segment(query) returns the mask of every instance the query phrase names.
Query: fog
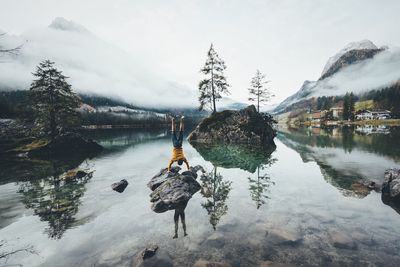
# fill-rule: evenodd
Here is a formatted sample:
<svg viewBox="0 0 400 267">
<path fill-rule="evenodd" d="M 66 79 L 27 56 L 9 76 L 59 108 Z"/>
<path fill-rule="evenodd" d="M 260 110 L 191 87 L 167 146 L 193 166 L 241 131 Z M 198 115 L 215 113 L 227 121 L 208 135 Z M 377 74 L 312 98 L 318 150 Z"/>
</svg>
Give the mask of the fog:
<svg viewBox="0 0 400 267">
<path fill-rule="evenodd" d="M 311 96 L 319 96 L 342 95 L 348 92 L 361 93 L 373 89 L 378 89 L 392 84 L 400 80 L 400 48 L 390 48 L 390 49 L 380 52 L 371 59 L 365 60 L 355 64 L 345 67 L 332 76 L 316 83 L 316 87 L 312 90 L 315 92 Z"/>
<path fill-rule="evenodd" d="M 21 51 L 18 55 L 3 55 L 0 60 L 0 89 L 5 90 L 16 89 L 25 90 L 29 89 L 30 84 L 34 78 L 32 74 L 39 62 L 48 59 L 55 62 L 57 67 L 69 78 L 69 82 L 77 93 L 89 93 L 110 96 L 124 100 L 134 105 L 150 107 L 192 107 L 197 105 L 197 93 L 196 88 L 190 88 L 183 84 L 168 80 L 151 71 L 126 52 L 102 40 L 80 25 L 58 17 L 49 27 L 32 29 L 17 36 L 8 35 L 2 36 L 1 42 L 3 46 L 12 47 L 23 44 Z"/>
</svg>

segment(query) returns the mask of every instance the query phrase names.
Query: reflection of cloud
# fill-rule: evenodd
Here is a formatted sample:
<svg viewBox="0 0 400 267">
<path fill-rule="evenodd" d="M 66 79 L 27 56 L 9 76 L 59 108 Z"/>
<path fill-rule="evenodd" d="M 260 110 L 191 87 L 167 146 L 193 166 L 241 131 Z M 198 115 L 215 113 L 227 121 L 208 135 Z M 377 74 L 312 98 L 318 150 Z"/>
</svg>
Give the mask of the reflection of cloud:
<svg viewBox="0 0 400 267">
<path fill-rule="evenodd" d="M 0 88 L 13 89 L 28 89 L 33 78 L 32 73 L 39 62 L 45 59 L 49 59 L 56 62 L 56 66 L 60 68 L 66 76 L 70 77 L 70 82 L 75 90 L 79 92 L 102 94 L 121 98 L 136 105 L 147 106 L 174 107 L 178 102 L 181 107 L 187 107 L 195 105 L 197 91 L 190 89 L 184 85 L 163 79 L 151 71 L 144 68 L 142 63 L 136 61 L 128 54 L 96 37 L 81 26 L 58 17 L 48 28 L 31 30 L 19 36 L 7 36 L 4 41 L 7 44 L 19 44 L 28 40 L 23 47 L 19 57 L 7 58 L 6 62 L 0 64 Z"/>
<path fill-rule="evenodd" d="M 355 64 L 350 65 L 342 69 L 337 73 L 330 77 L 316 83 L 312 96 L 333 95 L 341 95 L 347 92 L 352 91 L 356 93 L 360 93 L 364 91 L 381 88 L 392 84 L 400 79 L 400 48 L 393 48 L 379 53 L 371 59 L 365 60 Z"/>
</svg>

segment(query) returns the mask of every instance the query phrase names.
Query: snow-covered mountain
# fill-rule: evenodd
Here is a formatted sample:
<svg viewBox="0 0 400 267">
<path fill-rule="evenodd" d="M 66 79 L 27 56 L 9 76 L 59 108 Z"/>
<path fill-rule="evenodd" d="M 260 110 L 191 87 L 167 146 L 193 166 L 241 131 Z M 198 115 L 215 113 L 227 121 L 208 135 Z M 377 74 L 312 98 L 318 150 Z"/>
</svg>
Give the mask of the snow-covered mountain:
<svg viewBox="0 0 400 267">
<path fill-rule="evenodd" d="M 352 50 L 356 50 L 371 49 L 371 50 L 378 49 L 378 47 L 369 40 L 363 40 L 359 42 L 352 42 L 347 45 L 335 55 L 329 58 L 326 64 L 323 69 L 322 74 L 321 72 L 321 77 L 324 76 L 334 63 L 342 56 L 348 52 Z"/>
<path fill-rule="evenodd" d="M 316 81 L 305 81 L 299 90 L 294 94 L 283 101 L 274 109 L 274 113 L 279 113 L 287 111 L 293 105 L 301 101 L 312 97 L 325 96 L 338 96 L 343 95 L 347 92 L 352 92 L 357 94 L 369 91 L 375 89 L 379 89 L 394 84 L 400 80 L 400 48 L 378 47 L 370 41 L 364 40 L 360 42 L 350 43 L 338 53 L 330 58 L 324 68 L 321 77 Z"/>
<path fill-rule="evenodd" d="M 197 105 L 197 93 L 196 89 L 160 76 L 152 70 L 147 68 L 129 54 L 117 47 L 101 39 L 80 24 L 61 18 L 56 18 L 48 27 L 31 29 L 18 36 L 3 35 L 1 40 L 2 44 L 11 47 L 23 44 L 19 56 L 11 55 L 1 58 L 0 71 L 0 88 L 17 89 L 28 89 L 33 78 L 32 73 L 40 61 L 47 59 L 55 62 L 57 67 L 68 77 L 73 89 L 79 93 L 94 94 L 120 98 L 136 106 L 146 107 L 169 108 L 178 106 L 182 108 L 193 107 Z"/>
</svg>

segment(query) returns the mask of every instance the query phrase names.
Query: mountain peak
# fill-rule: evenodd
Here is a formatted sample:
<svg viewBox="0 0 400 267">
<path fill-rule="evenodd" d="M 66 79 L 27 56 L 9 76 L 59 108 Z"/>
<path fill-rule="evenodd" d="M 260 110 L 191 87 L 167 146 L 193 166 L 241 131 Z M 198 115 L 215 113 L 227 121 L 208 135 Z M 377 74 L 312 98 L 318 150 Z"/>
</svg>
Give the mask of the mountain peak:
<svg viewBox="0 0 400 267">
<path fill-rule="evenodd" d="M 83 26 L 79 24 L 72 21 L 73 20 L 68 20 L 62 17 L 56 17 L 49 26 L 49 28 L 55 29 L 55 30 L 70 31 L 82 33 L 89 33 L 89 31 Z"/>
<path fill-rule="evenodd" d="M 328 59 L 328 60 L 322 72 L 321 77 L 323 77 L 326 73 L 337 60 L 343 55 L 348 52 L 352 50 L 361 50 L 368 49 L 368 50 L 372 49 L 374 50 L 379 48 L 371 41 L 366 39 L 358 42 L 352 42 L 348 44 L 341 50 L 336 54 Z"/>
</svg>

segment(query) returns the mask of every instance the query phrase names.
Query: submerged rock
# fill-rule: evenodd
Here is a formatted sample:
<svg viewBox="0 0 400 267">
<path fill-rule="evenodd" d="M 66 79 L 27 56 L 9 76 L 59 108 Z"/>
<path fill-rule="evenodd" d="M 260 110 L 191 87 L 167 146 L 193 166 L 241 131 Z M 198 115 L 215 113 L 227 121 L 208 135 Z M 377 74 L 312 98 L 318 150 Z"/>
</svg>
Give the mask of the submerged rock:
<svg viewBox="0 0 400 267">
<path fill-rule="evenodd" d="M 123 179 L 119 182 L 113 183 L 111 186 L 113 190 L 118 192 L 121 193 L 123 192 L 128 185 L 128 184 L 127 180 Z"/>
<path fill-rule="evenodd" d="M 73 155 L 78 155 L 85 154 L 90 155 L 98 153 L 102 151 L 103 147 L 92 140 L 87 140 L 80 135 L 76 133 L 66 133 L 58 136 L 53 140 L 42 146 L 33 149 L 28 152 L 28 156 L 31 158 L 38 158 L 45 159 L 55 157 L 67 157 Z"/>
<path fill-rule="evenodd" d="M 334 230 L 329 233 L 330 240 L 332 245 L 337 248 L 344 249 L 356 250 L 357 249 L 357 245 L 353 239 L 348 235 L 339 231 L 335 230 Z"/>
<path fill-rule="evenodd" d="M 172 259 L 170 255 L 165 251 L 160 249 L 160 251 L 158 245 L 153 245 L 149 247 L 138 253 L 133 259 L 131 263 L 131 267 L 173 267 Z"/>
<path fill-rule="evenodd" d="M 89 172 L 82 170 L 77 169 L 74 169 L 67 171 L 63 176 L 62 178 L 67 181 L 73 180 L 76 179 L 80 179 L 86 176 L 87 176 L 91 178 L 93 174 L 93 171 Z"/>
<path fill-rule="evenodd" d="M 390 206 L 395 209 L 399 214 L 400 212 L 400 169 L 393 168 L 385 171 L 385 178 L 384 182 L 382 185 L 382 200 L 385 204 Z"/>
<path fill-rule="evenodd" d="M 157 245 L 153 245 L 153 246 L 148 247 L 150 248 L 146 248 L 142 251 L 141 255 L 142 257 L 142 259 L 146 259 L 151 257 L 155 255 L 157 250 L 158 250 L 158 246 Z"/>
<path fill-rule="evenodd" d="M 152 178 L 148 185 L 150 189 L 154 188 L 153 192 L 150 194 L 152 205 L 152 210 L 158 213 L 161 213 L 170 210 L 178 209 L 186 205 L 190 198 L 201 188 L 200 184 L 196 180 L 198 170 L 204 171 L 201 166 L 190 167 L 189 170 L 179 174 L 179 169 L 174 168 L 174 171 L 169 172 L 166 168 L 161 170 L 157 175 Z"/>
<path fill-rule="evenodd" d="M 231 267 L 231 265 L 229 263 L 223 262 L 208 261 L 204 260 L 198 260 L 194 263 L 193 267 Z"/>
<path fill-rule="evenodd" d="M 254 105 L 248 107 L 239 111 L 227 110 L 213 114 L 209 117 L 204 119 L 189 136 L 188 139 L 191 143 L 201 143 L 205 144 L 226 143 L 261 145 L 275 145 L 273 140 L 276 134 L 271 125 L 272 121 L 270 117 L 258 113 Z"/>
</svg>

